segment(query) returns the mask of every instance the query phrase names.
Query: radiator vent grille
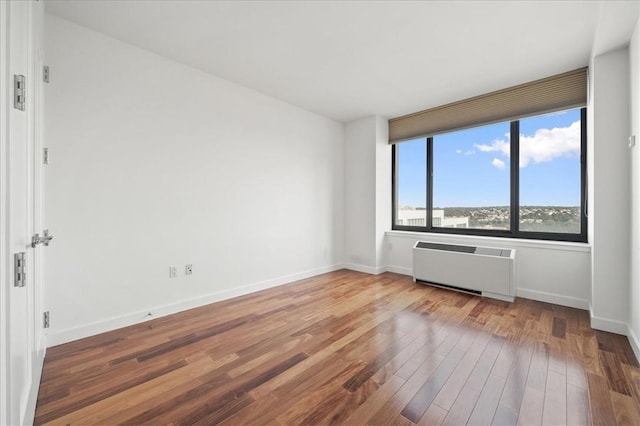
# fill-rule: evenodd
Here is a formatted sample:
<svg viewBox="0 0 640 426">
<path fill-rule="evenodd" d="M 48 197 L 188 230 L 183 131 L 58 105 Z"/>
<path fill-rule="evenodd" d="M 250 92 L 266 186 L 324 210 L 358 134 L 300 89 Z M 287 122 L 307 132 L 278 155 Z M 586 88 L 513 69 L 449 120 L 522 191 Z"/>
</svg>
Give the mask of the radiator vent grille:
<svg viewBox="0 0 640 426">
<path fill-rule="evenodd" d="M 425 281 L 421 280 L 416 280 L 416 282 L 418 282 L 435 287 L 448 289 L 453 290 L 464 293 L 478 295 L 482 295 L 481 291 L 464 288 L 445 284 L 435 283 Z"/>
<path fill-rule="evenodd" d="M 442 244 L 426 242 L 418 242 L 416 246 L 417 248 L 428 249 L 440 250 L 458 252 L 471 253 L 475 253 L 476 247 L 470 246 L 466 246 L 446 244 Z"/>
<path fill-rule="evenodd" d="M 511 250 L 495 248 L 485 247 L 466 246 L 460 245 L 445 244 L 425 242 L 418 242 L 415 248 L 427 249 L 465 253 L 493 256 L 504 257 L 511 257 Z"/>
</svg>

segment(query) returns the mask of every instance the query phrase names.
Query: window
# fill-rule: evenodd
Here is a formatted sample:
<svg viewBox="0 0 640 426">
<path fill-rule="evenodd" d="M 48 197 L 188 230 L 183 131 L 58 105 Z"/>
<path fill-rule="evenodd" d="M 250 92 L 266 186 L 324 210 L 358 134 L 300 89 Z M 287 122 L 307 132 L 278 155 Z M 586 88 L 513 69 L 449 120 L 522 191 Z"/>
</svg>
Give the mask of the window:
<svg viewBox="0 0 640 426">
<path fill-rule="evenodd" d="M 486 155 L 480 149 L 495 141 L 502 140 L 500 148 L 509 152 L 509 140 L 503 140 L 509 133 L 509 123 L 501 123 L 435 136 L 433 142 L 433 227 L 454 228 L 459 227 L 477 229 L 497 229 L 508 230 L 510 226 L 510 211 L 509 207 L 510 191 L 509 157 L 499 158 Z"/>
<path fill-rule="evenodd" d="M 581 234 L 581 119 L 579 110 L 574 110 L 520 120 L 519 161 L 520 202 L 519 213 L 519 229 L 523 231 L 552 233 Z"/>
<path fill-rule="evenodd" d="M 585 189 L 586 111 L 582 108 L 535 116 L 515 121 L 488 125 L 416 139 L 394 145 L 393 157 L 394 197 L 394 218 L 393 229 L 434 232 L 569 241 L 586 241 Z"/>
<path fill-rule="evenodd" d="M 397 198 L 396 223 L 401 226 L 425 227 L 427 218 L 426 209 L 427 191 L 426 170 L 426 143 L 425 139 L 417 139 L 419 140 L 409 141 L 397 146 L 396 151 L 396 156 L 403 167 L 397 171 L 396 178 L 396 190 Z"/>
</svg>

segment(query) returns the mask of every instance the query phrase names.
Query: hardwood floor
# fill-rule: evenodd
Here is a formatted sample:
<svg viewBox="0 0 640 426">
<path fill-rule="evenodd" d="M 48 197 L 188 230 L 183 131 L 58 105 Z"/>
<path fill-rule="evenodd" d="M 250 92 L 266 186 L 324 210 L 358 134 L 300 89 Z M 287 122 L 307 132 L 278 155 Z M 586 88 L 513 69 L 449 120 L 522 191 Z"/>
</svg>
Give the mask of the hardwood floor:
<svg viewBox="0 0 640 426">
<path fill-rule="evenodd" d="M 515 424 L 640 424 L 640 368 L 625 337 L 590 329 L 588 312 L 519 298 L 511 304 L 413 283 L 410 277 L 389 273 L 376 276 L 342 270 L 51 348 L 47 352 L 35 418 L 35 424 L 321 424 Z"/>
</svg>

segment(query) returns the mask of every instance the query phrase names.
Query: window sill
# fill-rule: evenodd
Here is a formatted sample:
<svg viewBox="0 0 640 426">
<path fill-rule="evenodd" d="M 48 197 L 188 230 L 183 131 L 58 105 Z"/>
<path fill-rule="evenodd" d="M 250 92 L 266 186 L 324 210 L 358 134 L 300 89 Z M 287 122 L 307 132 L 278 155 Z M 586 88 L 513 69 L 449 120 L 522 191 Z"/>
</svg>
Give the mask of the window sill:
<svg viewBox="0 0 640 426">
<path fill-rule="evenodd" d="M 522 239 L 496 237 L 463 235 L 439 233 L 432 233 L 408 231 L 391 230 L 385 232 L 385 236 L 415 239 L 437 242 L 465 244 L 472 244 L 492 246 L 498 246 L 506 248 L 530 248 L 568 251 L 583 252 L 591 252 L 591 245 L 588 243 L 540 240 Z"/>
</svg>

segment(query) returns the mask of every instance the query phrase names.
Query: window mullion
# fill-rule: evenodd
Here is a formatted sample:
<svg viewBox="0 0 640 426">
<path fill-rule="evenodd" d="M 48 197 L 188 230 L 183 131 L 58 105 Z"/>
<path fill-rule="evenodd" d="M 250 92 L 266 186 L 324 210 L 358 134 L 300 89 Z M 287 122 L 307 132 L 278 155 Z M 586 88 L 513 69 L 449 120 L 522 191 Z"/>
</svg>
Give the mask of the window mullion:
<svg viewBox="0 0 640 426">
<path fill-rule="evenodd" d="M 397 224 L 397 211 L 398 205 L 397 192 L 397 181 L 398 183 L 397 175 L 398 171 L 397 156 L 397 145 L 392 145 L 392 183 L 391 185 L 392 191 L 391 195 L 392 199 L 392 229 L 394 229 Z"/>
<path fill-rule="evenodd" d="M 510 125 L 510 187 L 511 191 L 510 196 L 510 228 L 512 234 L 519 234 L 519 213 L 520 209 L 519 204 L 519 121 L 513 121 Z"/>
<path fill-rule="evenodd" d="M 433 219 L 432 215 L 433 207 L 433 138 L 428 136 L 427 141 L 426 157 L 427 165 L 427 171 L 426 175 L 427 181 L 427 189 L 426 210 L 427 208 L 426 217 L 426 225 L 428 230 L 433 230 Z"/>
<path fill-rule="evenodd" d="M 581 188 L 580 193 L 581 197 L 580 206 L 580 225 L 581 223 L 580 233 L 585 242 L 587 241 L 587 236 L 588 230 L 587 226 L 588 214 L 587 169 L 587 142 L 586 138 L 587 134 L 587 117 L 586 108 L 582 108 L 580 112 L 581 122 L 580 140 L 581 146 L 581 178 Z"/>
</svg>

